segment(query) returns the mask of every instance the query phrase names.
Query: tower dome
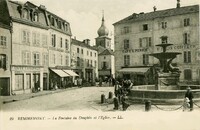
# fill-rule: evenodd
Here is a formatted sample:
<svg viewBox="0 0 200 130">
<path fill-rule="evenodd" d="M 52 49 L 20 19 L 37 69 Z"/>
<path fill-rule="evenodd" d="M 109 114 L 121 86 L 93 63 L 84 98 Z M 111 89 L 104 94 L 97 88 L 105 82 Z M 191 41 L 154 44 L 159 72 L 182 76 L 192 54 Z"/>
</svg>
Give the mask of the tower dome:
<svg viewBox="0 0 200 130">
<path fill-rule="evenodd" d="M 101 35 L 102 36 L 108 36 L 109 32 L 109 31 L 105 25 L 104 20 L 104 14 L 102 18 L 102 23 L 100 28 L 99 28 L 97 32 L 100 38 Z"/>
</svg>

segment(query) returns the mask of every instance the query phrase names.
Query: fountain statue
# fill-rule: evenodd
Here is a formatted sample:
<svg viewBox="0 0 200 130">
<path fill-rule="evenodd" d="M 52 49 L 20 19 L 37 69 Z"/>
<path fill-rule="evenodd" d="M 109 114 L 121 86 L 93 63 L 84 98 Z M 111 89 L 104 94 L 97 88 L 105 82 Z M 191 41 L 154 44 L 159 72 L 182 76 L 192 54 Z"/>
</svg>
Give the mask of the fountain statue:
<svg viewBox="0 0 200 130">
<path fill-rule="evenodd" d="M 170 90 L 174 90 L 179 89 L 177 83 L 178 83 L 181 71 L 177 68 L 179 67 L 174 67 L 172 64 L 172 60 L 174 60 L 175 59 L 177 55 L 181 54 L 182 53 L 174 52 L 166 52 L 167 47 L 173 45 L 173 44 L 166 43 L 162 43 L 162 44 L 155 45 L 161 47 L 162 47 L 163 52 L 150 54 L 149 55 L 154 57 L 158 59 L 160 63 L 160 68 L 157 72 L 157 76 L 156 89 L 159 90 L 166 90 L 166 89 Z"/>
</svg>

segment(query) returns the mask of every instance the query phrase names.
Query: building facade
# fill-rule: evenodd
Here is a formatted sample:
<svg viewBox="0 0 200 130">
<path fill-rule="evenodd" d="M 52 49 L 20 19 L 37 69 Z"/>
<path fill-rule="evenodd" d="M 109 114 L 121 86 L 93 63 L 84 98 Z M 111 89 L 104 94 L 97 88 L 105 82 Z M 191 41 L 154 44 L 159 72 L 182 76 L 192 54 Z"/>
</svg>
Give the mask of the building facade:
<svg viewBox="0 0 200 130">
<path fill-rule="evenodd" d="M 72 68 L 79 76 L 79 77 L 83 79 L 83 81 L 90 82 L 90 83 L 95 82 L 98 76 L 98 53 L 96 48 L 90 45 L 90 41 L 91 40 L 87 39 L 83 41 L 75 40 L 77 39 L 72 39 L 71 50 L 71 62 Z"/>
<path fill-rule="evenodd" d="M 199 37 L 199 5 L 180 7 L 179 1 L 176 8 L 161 10 L 157 11 L 155 7 L 153 12 L 145 13 L 141 13 L 137 14 L 135 13 L 113 24 L 114 25 L 115 45 L 115 60 L 116 76 L 130 78 L 137 82 L 141 82 L 141 80 L 145 85 L 150 83 L 142 81 L 148 80 L 154 80 L 154 71 L 150 69 L 152 68 L 160 62 L 157 59 L 150 56 L 147 54 L 162 52 L 161 48 L 154 45 L 169 43 L 174 45 L 167 48 L 167 51 L 176 52 L 182 53 L 176 57 L 173 61 L 174 65 L 178 66 L 181 72 L 180 78 L 180 82 L 190 82 L 192 81 L 196 83 L 200 83 L 200 65 L 199 50 L 200 46 Z M 148 78 L 148 76 L 150 71 L 151 79 Z"/>
<path fill-rule="evenodd" d="M 11 76 L 10 67 L 9 67 L 11 64 L 11 43 L 10 45 L 11 41 L 11 32 L 10 27 L 6 25 L 0 24 L 0 89 L 1 87 L 0 92 L 1 93 L 4 95 L 9 95 L 10 89 Z"/>
<path fill-rule="evenodd" d="M 115 68 L 114 65 L 114 55 L 113 51 L 109 50 L 110 49 L 105 49 L 105 50 L 98 54 L 98 62 L 99 60 L 98 64 L 99 78 L 104 79 L 102 80 L 106 80 L 106 78 L 114 78 L 114 74 L 115 70 L 113 69 Z"/>
<path fill-rule="evenodd" d="M 4 85 L 3 88 L 8 88 L 9 91 L 7 95 L 12 94 L 17 94 L 34 92 L 40 90 L 48 90 L 51 83 L 50 74 L 52 68 L 59 69 L 58 66 L 65 67 L 65 68 L 70 67 L 70 44 L 71 32 L 69 23 L 61 18 L 50 12 L 46 10 L 45 6 L 37 6 L 29 2 L 22 3 L 13 1 L 1 0 L 1 6 L 4 5 L 3 11 L 5 16 L 1 15 L 1 19 L 9 19 L 2 23 L 4 26 L 8 26 L 9 31 L 1 31 L 1 35 L 5 35 L 6 37 L 7 52 L 8 58 L 7 65 L 7 69 L 0 73 L 1 77 L 10 77 L 9 85 Z M 7 76 L 5 74 L 7 70 Z M 3 29 L 1 26 L 1 30 Z"/>
</svg>

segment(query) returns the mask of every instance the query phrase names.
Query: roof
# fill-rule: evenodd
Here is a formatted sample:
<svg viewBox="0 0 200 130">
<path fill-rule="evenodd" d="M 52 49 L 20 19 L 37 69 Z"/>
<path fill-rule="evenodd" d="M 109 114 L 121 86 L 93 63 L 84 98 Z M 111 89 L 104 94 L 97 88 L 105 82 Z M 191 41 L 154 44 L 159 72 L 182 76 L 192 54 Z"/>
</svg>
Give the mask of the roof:
<svg viewBox="0 0 200 130">
<path fill-rule="evenodd" d="M 36 26 L 42 26 L 47 27 L 47 23 L 46 19 L 45 12 L 39 8 L 35 5 L 29 2 L 25 2 L 25 3 L 13 1 L 8 1 L 8 7 L 9 13 L 13 20 L 14 19 L 16 21 L 25 23 L 29 23 L 33 25 L 34 24 Z M 22 19 L 20 13 L 20 11 L 19 10 L 23 7 L 30 9 L 33 9 L 39 11 L 39 20 L 38 22 L 34 22 L 30 20 Z"/>
<path fill-rule="evenodd" d="M 1 23 L 5 24 L 10 26 L 11 19 L 12 21 L 36 27 L 44 29 L 48 29 L 50 28 L 60 32 L 71 36 L 72 35 L 71 32 L 70 24 L 65 20 L 58 16 L 46 10 L 45 6 L 38 6 L 28 1 L 27 2 L 23 2 L 7 0 L 0 0 L 0 19 Z M 22 12 L 24 8 L 28 10 L 30 11 L 28 12 L 36 12 L 38 13 L 39 21 L 35 22 L 36 21 L 31 20 L 31 16 L 29 16 L 29 19 L 25 19 L 21 18 L 22 14 Z M 68 28 L 69 29 L 64 29 L 64 27 L 57 28 L 59 27 L 57 26 L 51 26 L 51 24 L 49 24 L 49 15 L 62 22 L 66 24 Z M 62 23 L 61 26 L 64 26 Z"/>
<path fill-rule="evenodd" d="M 0 0 L 0 23 L 4 25 L 10 26 L 10 20 L 9 13 L 7 5 L 7 1 L 5 0 Z"/>
<path fill-rule="evenodd" d="M 101 55 L 114 55 L 114 52 L 113 51 L 109 49 L 106 49 L 102 52 L 98 54 Z"/>
<path fill-rule="evenodd" d="M 85 43 L 81 41 L 74 39 L 72 39 L 72 43 L 71 41 L 72 45 L 75 45 L 83 47 L 97 51 L 97 48 L 93 46 L 88 45 Z"/>
<path fill-rule="evenodd" d="M 122 23 L 133 22 L 147 20 L 149 20 L 157 18 L 168 17 L 173 16 L 186 14 L 195 13 L 199 12 L 199 5 L 191 5 L 193 6 L 188 6 L 177 8 L 168 9 L 164 10 L 160 10 L 152 12 L 146 13 L 142 13 L 138 14 L 134 13 L 131 15 L 113 24 L 114 25 Z"/>
<path fill-rule="evenodd" d="M 100 46 L 96 46 L 98 50 L 98 54 L 102 53 L 106 48 L 103 47 L 99 45 Z"/>
</svg>

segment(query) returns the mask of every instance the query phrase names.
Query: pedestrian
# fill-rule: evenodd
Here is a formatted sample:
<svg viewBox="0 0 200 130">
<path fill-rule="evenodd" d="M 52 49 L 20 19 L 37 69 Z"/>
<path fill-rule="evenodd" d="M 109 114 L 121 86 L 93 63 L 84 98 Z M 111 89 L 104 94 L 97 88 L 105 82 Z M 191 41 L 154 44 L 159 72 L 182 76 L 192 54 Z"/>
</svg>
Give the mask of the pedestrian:
<svg viewBox="0 0 200 130">
<path fill-rule="evenodd" d="M 115 97 L 118 97 L 118 93 L 120 86 L 118 81 L 116 81 L 116 84 L 114 90 Z"/>
<path fill-rule="evenodd" d="M 128 86 L 126 90 L 128 93 L 130 92 L 133 86 L 133 84 L 131 80 L 126 81 L 128 82 Z"/>
<path fill-rule="evenodd" d="M 110 78 L 109 81 L 109 88 L 111 86 L 112 82 L 112 78 Z"/>
<path fill-rule="evenodd" d="M 99 83 L 100 88 L 102 85 L 102 78 L 100 78 Z"/>
<path fill-rule="evenodd" d="M 119 103 L 121 103 L 121 99 L 123 92 L 122 86 L 120 85 L 118 81 L 116 81 L 116 84 L 114 90 L 115 95 L 118 99 Z"/>
<path fill-rule="evenodd" d="M 186 92 L 185 95 L 185 99 L 187 97 L 189 100 L 190 107 L 190 111 L 194 110 L 193 109 L 193 94 L 190 87 L 188 87 Z"/>
<path fill-rule="evenodd" d="M 77 86 L 77 82 L 78 82 L 76 78 L 74 81 L 74 86 Z"/>
<path fill-rule="evenodd" d="M 115 86 L 115 82 L 116 82 L 114 78 L 112 78 L 112 86 Z"/>
<path fill-rule="evenodd" d="M 127 101 L 128 100 L 128 96 L 127 98 L 126 93 L 123 93 L 121 101 L 122 101 L 122 107 L 123 111 L 126 111 L 127 109 L 130 105 Z"/>
<path fill-rule="evenodd" d="M 79 78 L 78 81 L 78 85 L 81 89 L 82 85 L 82 78 Z"/>
</svg>

